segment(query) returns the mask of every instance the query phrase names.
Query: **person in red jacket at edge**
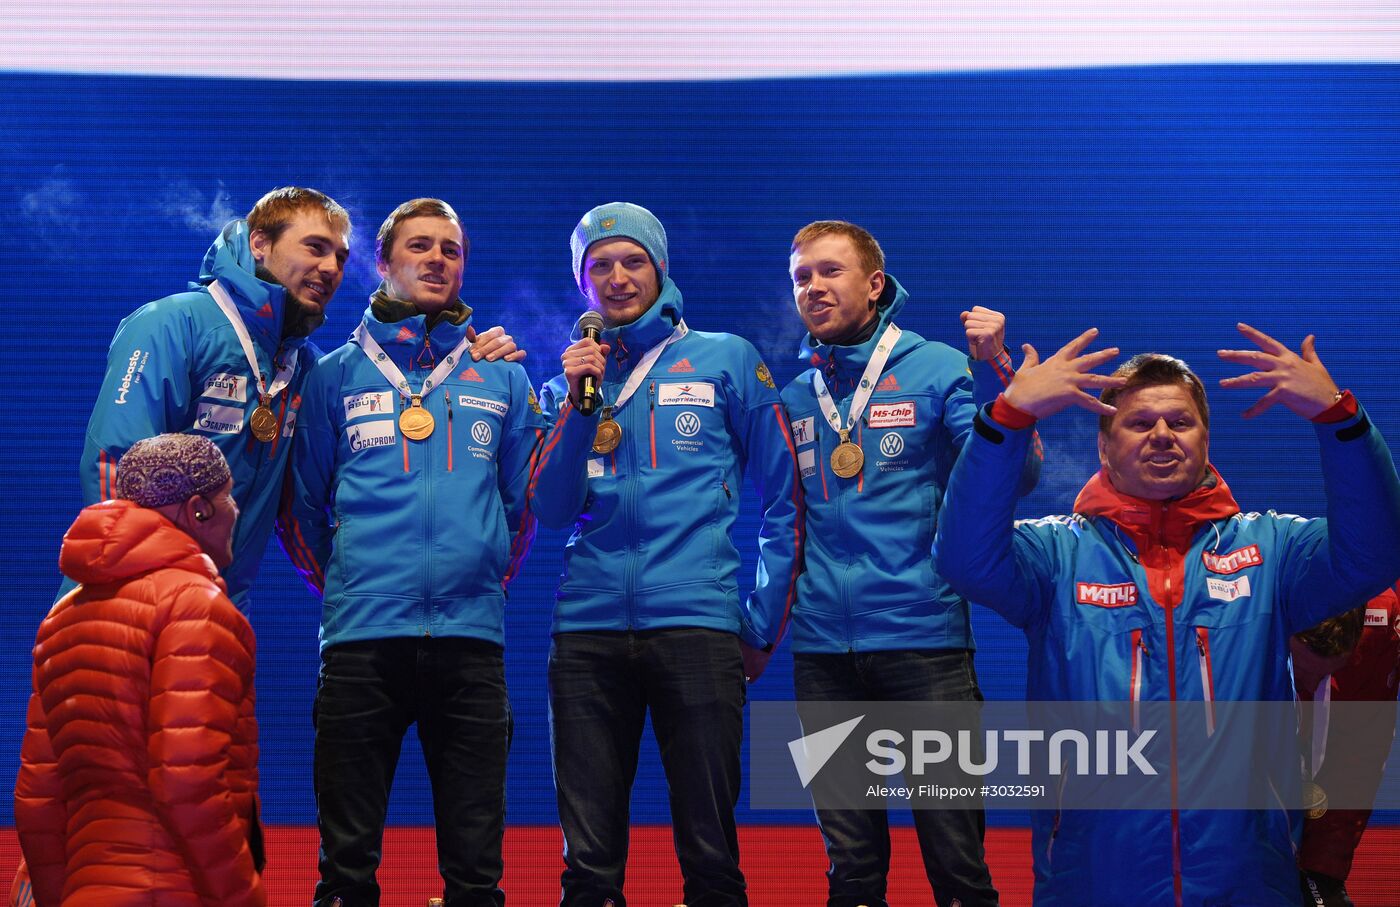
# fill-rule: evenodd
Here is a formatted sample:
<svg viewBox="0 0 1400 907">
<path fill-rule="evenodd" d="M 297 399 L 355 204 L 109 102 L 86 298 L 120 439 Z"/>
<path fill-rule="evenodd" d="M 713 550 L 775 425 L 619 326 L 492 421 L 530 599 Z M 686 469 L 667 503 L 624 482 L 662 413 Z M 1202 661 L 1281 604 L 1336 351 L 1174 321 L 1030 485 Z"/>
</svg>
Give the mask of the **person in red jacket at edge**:
<svg viewBox="0 0 1400 907">
<path fill-rule="evenodd" d="M 1395 702 L 1400 688 L 1400 581 L 1362 606 L 1291 637 L 1295 690 L 1300 701 L 1313 701 L 1313 728 L 1304 728 L 1305 740 L 1326 740 L 1309 748 L 1315 781 L 1325 793 L 1333 772 L 1362 773 L 1373 798 L 1378 789 L 1395 730 L 1395 709 L 1384 710 L 1389 720 L 1367 721 L 1362 728 L 1327 723 L 1330 702 L 1380 701 Z M 1303 903 L 1309 907 L 1353 907 L 1345 887 L 1356 849 L 1370 819 L 1370 809 L 1328 809 L 1320 815 L 1306 819 L 1298 860 Z M 1346 746 L 1346 760 L 1325 760 L 1326 751 Z"/>
<path fill-rule="evenodd" d="M 259 907 L 267 902 L 261 880 L 262 844 L 257 815 L 257 728 L 254 707 L 254 635 L 249 622 L 228 598 L 219 571 L 230 563 L 237 508 L 228 464 L 212 441 L 195 435 L 165 434 L 137 442 L 119 459 L 115 498 L 84 508 L 64 538 L 59 560 L 62 573 L 81 584 L 57 602 L 40 626 L 34 650 L 33 685 L 15 792 L 15 820 L 37 907 L 122 907 L 128 905 Z"/>
</svg>

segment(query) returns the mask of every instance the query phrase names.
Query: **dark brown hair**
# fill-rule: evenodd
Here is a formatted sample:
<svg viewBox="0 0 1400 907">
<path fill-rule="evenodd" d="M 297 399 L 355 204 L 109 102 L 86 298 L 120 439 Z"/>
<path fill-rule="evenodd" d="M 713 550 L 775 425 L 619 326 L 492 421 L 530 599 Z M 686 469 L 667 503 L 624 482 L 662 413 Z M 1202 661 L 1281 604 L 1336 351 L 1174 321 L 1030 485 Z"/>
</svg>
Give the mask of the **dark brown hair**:
<svg viewBox="0 0 1400 907">
<path fill-rule="evenodd" d="M 449 220 L 461 230 L 462 226 L 459 217 L 449 204 L 442 200 L 433 198 L 416 198 L 403 203 L 390 213 L 379 229 L 377 239 L 377 257 L 380 262 L 387 264 L 399 225 L 405 220 L 415 217 L 439 217 Z M 469 248 L 468 240 L 463 229 L 463 249 Z"/>
<path fill-rule="evenodd" d="M 1339 615 L 1326 619 L 1314 627 L 1297 634 L 1297 639 L 1318 655 L 1324 657 L 1334 657 L 1351 652 L 1360 640 L 1364 624 L 1365 605 Z"/>
<path fill-rule="evenodd" d="M 1113 372 L 1114 376 L 1128 377 L 1127 383 L 1119 388 L 1110 388 L 1103 391 L 1100 397 L 1101 402 L 1112 406 L 1125 393 L 1140 387 L 1179 384 L 1187 388 L 1198 410 L 1203 427 L 1209 429 L 1209 411 L 1204 387 L 1198 376 L 1181 360 L 1161 353 L 1143 353 L 1133 357 Z M 1099 417 L 1099 429 L 1101 433 L 1109 430 L 1114 416 L 1104 415 Z"/>
</svg>

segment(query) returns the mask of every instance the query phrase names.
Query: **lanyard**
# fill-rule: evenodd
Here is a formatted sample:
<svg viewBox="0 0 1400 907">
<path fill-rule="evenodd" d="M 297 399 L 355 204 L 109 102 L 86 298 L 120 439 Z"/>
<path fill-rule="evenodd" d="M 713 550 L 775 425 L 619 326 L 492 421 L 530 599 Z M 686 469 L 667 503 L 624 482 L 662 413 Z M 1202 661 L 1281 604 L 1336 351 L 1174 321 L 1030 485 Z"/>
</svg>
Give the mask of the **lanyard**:
<svg viewBox="0 0 1400 907">
<path fill-rule="evenodd" d="M 664 340 L 649 349 L 629 376 L 616 399 L 608 408 L 613 415 L 621 409 L 645 380 L 650 370 L 667 346 L 687 335 L 689 329 L 682 319 L 673 332 Z"/>
<path fill-rule="evenodd" d="M 812 381 L 819 405 L 826 420 L 844 443 L 862 414 L 873 392 L 878 379 L 902 331 L 895 324 L 890 323 L 880 337 L 874 352 L 864 371 L 852 401 L 849 413 L 844 424 L 819 369 L 813 371 Z"/>
<path fill-rule="evenodd" d="M 370 334 L 362 321 L 352 336 L 365 354 L 392 386 L 405 398 L 422 398 L 447 377 L 470 342 L 466 335 L 430 373 L 424 381 L 421 390 L 415 394 L 404 374 Z"/>
<path fill-rule="evenodd" d="M 291 357 L 278 368 L 272 385 L 268 387 L 258 361 L 252 341 L 245 324 L 241 316 L 228 293 L 216 279 L 208 287 L 215 301 L 234 329 L 237 335 L 253 374 L 257 381 L 260 403 L 265 406 L 283 389 L 289 384 L 295 370 L 296 356 Z"/>
</svg>

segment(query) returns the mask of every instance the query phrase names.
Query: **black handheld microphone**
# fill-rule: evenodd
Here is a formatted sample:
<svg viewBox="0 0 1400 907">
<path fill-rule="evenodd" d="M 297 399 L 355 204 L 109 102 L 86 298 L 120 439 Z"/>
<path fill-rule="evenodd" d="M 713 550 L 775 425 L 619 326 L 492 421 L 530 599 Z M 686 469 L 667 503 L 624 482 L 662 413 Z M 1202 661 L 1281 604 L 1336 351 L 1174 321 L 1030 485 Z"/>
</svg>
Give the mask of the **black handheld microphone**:
<svg viewBox="0 0 1400 907">
<path fill-rule="evenodd" d="M 600 401 L 596 378 L 591 375 L 585 375 L 580 382 L 580 391 L 579 412 L 585 416 L 591 416 L 596 410 Z M 604 325 L 602 318 L 596 311 L 589 310 L 578 319 L 577 326 L 582 338 L 599 341 Z"/>
</svg>

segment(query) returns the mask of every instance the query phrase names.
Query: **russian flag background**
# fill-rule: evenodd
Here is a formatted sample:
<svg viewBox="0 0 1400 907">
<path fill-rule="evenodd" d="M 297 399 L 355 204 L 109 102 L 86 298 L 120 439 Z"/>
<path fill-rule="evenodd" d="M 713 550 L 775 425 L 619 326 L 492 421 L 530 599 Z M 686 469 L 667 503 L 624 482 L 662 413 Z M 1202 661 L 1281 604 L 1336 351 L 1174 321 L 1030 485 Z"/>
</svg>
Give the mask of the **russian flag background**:
<svg viewBox="0 0 1400 907">
<path fill-rule="evenodd" d="M 536 386 L 551 376 L 581 302 L 569 271 L 568 234 L 582 212 L 603 201 L 630 200 L 654 210 L 670 232 L 671 270 L 694 328 L 737 332 L 758 345 L 779 385 L 796 376 L 800 334 L 785 266 L 792 233 L 811 219 L 847 218 L 871 229 L 912 298 L 900 326 L 961 347 L 958 312 L 979 303 L 1008 313 L 1008 340 L 1051 351 L 1090 325 L 1127 354 L 1156 349 L 1184 357 L 1214 390 L 1211 456 L 1244 508 L 1320 515 L 1326 511 L 1311 428 L 1282 410 L 1245 423 L 1248 396 L 1213 388 L 1231 372 L 1213 352 L 1240 345 L 1233 324 L 1244 319 L 1295 347 L 1308 332 L 1340 385 L 1354 390 L 1393 447 L 1400 441 L 1400 65 L 1400 6 L 1382 2 L 1182 3 L 1144 13 L 1114 2 L 717 2 L 676 8 L 640 3 L 351 4 L 304 0 L 291 9 L 196 0 L 108 5 L 20 0 L 0 24 L 0 344 L 0 456 L 7 600 L 0 616 L 0 780 L 16 772 L 35 630 L 55 592 L 58 543 L 79 506 L 75 469 L 114 327 L 136 306 L 184 287 L 218 229 L 274 185 L 314 185 L 347 205 L 355 221 L 351 266 L 316 342 L 328 350 L 345 341 L 374 287 L 373 231 L 395 204 L 415 196 L 442 196 L 461 213 L 472 247 L 463 294 L 481 324 L 503 323 L 530 354 L 526 365 Z M 319 608 L 273 545 L 254 593 L 265 822 L 270 824 L 273 903 L 307 903 L 316 874 L 310 719 Z M 550 614 L 565 535 L 541 530 L 507 609 L 507 666 L 516 726 L 508 783 L 507 891 L 512 903 L 536 906 L 556 898 L 561 851 L 550 771 L 544 680 Z M 821 903 L 825 890 L 822 844 L 809 813 L 753 810 L 741 798 L 742 851 L 756 906 Z M 416 741 L 408 738 L 394 790 L 383 882 L 386 905 L 420 904 L 434 892 L 430 797 Z M 629 895 L 639 906 L 680 901 L 663 776 L 649 734 L 634 793 Z M 1097 465 L 1092 417 L 1076 410 L 1044 423 L 1045 474 L 1020 514 L 1064 513 Z M 1025 642 L 995 615 L 974 609 L 978 673 L 988 699 L 1025 697 Z M 1400 904 L 1400 812 L 1375 816 L 1351 883 L 1357 904 Z M 1006 905 L 1030 903 L 1025 815 L 990 812 L 989 856 Z M 931 903 L 907 815 L 898 815 L 892 901 Z M 784 646 L 750 696 L 791 698 L 791 660 Z M 0 892 L 17 862 L 11 800 L 0 796 Z M 736 536 L 751 578 L 756 507 L 749 490 Z"/>
</svg>

